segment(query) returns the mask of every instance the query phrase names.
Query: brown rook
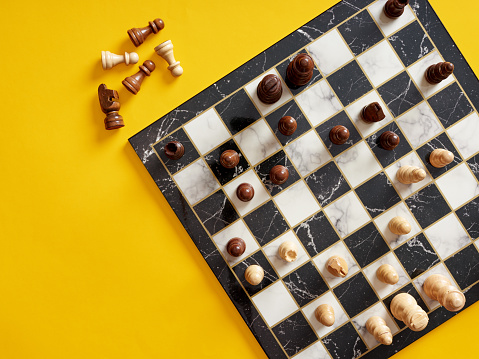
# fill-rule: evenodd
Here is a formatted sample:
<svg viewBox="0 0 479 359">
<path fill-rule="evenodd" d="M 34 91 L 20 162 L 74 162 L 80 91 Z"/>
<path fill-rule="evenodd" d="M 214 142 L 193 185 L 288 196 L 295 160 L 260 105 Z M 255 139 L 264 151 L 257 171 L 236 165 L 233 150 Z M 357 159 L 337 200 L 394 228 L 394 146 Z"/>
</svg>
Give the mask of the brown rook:
<svg viewBox="0 0 479 359">
<path fill-rule="evenodd" d="M 119 113 L 120 105 L 118 92 L 115 90 L 108 89 L 105 84 L 101 84 L 98 89 L 98 94 L 101 108 L 103 112 L 108 116 L 104 119 L 105 129 L 109 130 L 116 129 L 120 128 L 124 126 L 124 122 L 122 117 Z"/>
<path fill-rule="evenodd" d="M 130 39 L 136 47 L 140 46 L 149 35 L 153 33 L 157 33 L 164 28 L 164 22 L 158 18 L 149 22 L 149 25 L 143 28 L 133 28 L 127 31 L 128 35 L 129 35 Z"/>
<path fill-rule="evenodd" d="M 278 76 L 273 74 L 269 74 L 264 77 L 258 85 L 257 89 L 257 93 L 258 97 L 263 103 L 268 104 L 272 104 L 276 102 L 281 98 L 282 92 L 282 86 L 281 81 Z"/>
<path fill-rule="evenodd" d="M 379 142 L 382 148 L 386 150 L 392 150 L 397 147 L 400 141 L 400 140 L 399 136 L 395 133 L 391 131 L 384 131 L 386 132 L 382 133 L 379 139 Z"/>
<path fill-rule="evenodd" d="M 344 144 L 349 139 L 349 135 L 350 135 L 349 131 L 346 127 L 341 125 L 337 125 L 332 128 L 330 132 L 329 137 L 332 143 L 338 145 Z"/>
<path fill-rule="evenodd" d="M 223 167 L 230 169 L 235 167 L 239 162 L 239 156 L 237 152 L 233 150 L 226 150 L 221 154 L 220 158 L 220 162 Z"/>
<path fill-rule="evenodd" d="M 237 196 L 241 201 L 246 202 L 250 201 L 254 196 L 254 189 L 252 185 L 248 183 L 243 183 L 238 186 L 238 187 L 236 192 Z"/>
<path fill-rule="evenodd" d="M 167 158 L 174 160 L 178 160 L 179 159 L 183 156 L 185 151 L 184 147 L 180 142 L 176 141 L 172 141 L 168 143 L 167 143 L 164 148 L 164 152 Z"/>
<path fill-rule="evenodd" d="M 129 91 L 135 95 L 137 94 L 145 77 L 150 76 L 155 69 L 155 65 L 151 60 L 146 60 L 143 65 L 139 66 L 140 71 L 135 74 L 124 79 L 122 83 L 127 89 Z"/>
<path fill-rule="evenodd" d="M 425 77 L 428 82 L 432 84 L 437 84 L 448 77 L 453 73 L 454 67 L 453 63 L 447 62 L 441 62 L 436 64 L 435 64 L 428 67 L 425 73 Z"/>
<path fill-rule="evenodd" d="M 287 70 L 287 78 L 290 83 L 298 87 L 306 85 L 312 78 L 314 66 L 313 59 L 307 54 L 302 53 L 297 55 L 289 64 Z"/>
<path fill-rule="evenodd" d="M 404 8 L 408 5 L 409 1 L 410 0 L 388 0 L 385 5 L 384 10 L 385 15 L 390 18 L 396 18 L 400 16 L 404 13 Z"/>
<path fill-rule="evenodd" d="M 230 255 L 234 257 L 238 257 L 242 255 L 245 251 L 246 247 L 244 240 L 238 237 L 237 237 L 230 239 L 227 244 L 227 251 Z"/>
<path fill-rule="evenodd" d="M 278 129 L 283 135 L 288 136 L 292 135 L 296 130 L 297 128 L 297 123 L 295 119 L 293 117 L 289 116 L 283 116 L 278 123 Z"/>
<path fill-rule="evenodd" d="M 362 114 L 362 118 L 366 123 L 378 122 L 384 119 L 385 115 L 379 103 L 378 102 L 374 102 L 364 107 L 361 113 Z"/>
<path fill-rule="evenodd" d="M 269 174 L 270 178 L 271 181 L 275 184 L 280 185 L 284 183 L 285 183 L 289 176 L 289 170 L 284 166 L 280 165 L 276 165 L 271 169 Z"/>
</svg>

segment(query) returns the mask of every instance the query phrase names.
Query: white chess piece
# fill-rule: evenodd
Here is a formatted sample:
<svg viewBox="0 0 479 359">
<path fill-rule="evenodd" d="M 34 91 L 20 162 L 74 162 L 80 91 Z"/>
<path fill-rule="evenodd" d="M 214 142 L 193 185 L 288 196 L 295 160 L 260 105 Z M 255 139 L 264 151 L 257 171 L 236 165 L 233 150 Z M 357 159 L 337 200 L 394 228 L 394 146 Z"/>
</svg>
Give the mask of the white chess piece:
<svg viewBox="0 0 479 359">
<path fill-rule="evenodd" d="M 108 51 L 102 51 L 101 53 L 102 65 L 104 70 L 110 69 L 120 63 L 124 63 L 127 65 L 131 64 L 135 64 L 139 61 L 139 57 L 137 53 L 133 52 L 130 53 L 126 52 L 122 55 L 117 55 Z"/>
<path fill-rule="evenodd" d="M 183 69 L 180 65 L 180 62 L 175 60 L 173 52 L 173 45 L 170 39 L 157 46 L 154 50 L 156 53 L 167 61 L 169 65 L 168 69 L 175 78 L 183 74 Z"/>
</svg>

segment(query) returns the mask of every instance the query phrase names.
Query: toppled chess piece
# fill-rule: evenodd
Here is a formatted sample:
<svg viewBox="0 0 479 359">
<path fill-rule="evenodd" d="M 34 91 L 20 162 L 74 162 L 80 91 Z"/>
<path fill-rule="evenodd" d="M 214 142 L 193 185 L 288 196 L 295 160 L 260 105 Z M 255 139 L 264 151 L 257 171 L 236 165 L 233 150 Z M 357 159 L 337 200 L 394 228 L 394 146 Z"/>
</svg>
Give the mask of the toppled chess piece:
<svg viewBox="0 0 479 359">
<path fill-rule="evenodd" d="M 280 245 L 278 249 L 278 253 L 281 258 L 287 262 L 292 262 L 296 260 L 297 258 L 298 253 L 297 247 L 295 243 L 291 241 L 285 241 Z"/>
<path fill-rule="evenodd" d="M 297 123 L 295 119 L 293 117 L 289 116 L 283 116 L 278 123 L 278 130 L 285 136 L 289 136 L 293 134 L 296 131 L 297 127 Z"/>
<path fill-rule="evenodd" d="M 184 154 L 185 150 L 183 145 L 180 142 L 176 141 L 171 141 L 165 145 L 164 150 L 166 157 L 172 160 L 177 160 L 181 158 Z"/>
<path fill-rule="evenodd" d="M 391 312 L 395 318 L 399 320 L 404 322 L 411 330 L 415 331 L 419 331 L 423 330 L 427 326 L 429 319 L 427 314 L 417 303 L 414 297 L 407 293 L 400 293 L 393 298 L 390 305 Z"/>
<path fill-rule="evenodd" d="M 431 84 L 437 84 L 444 80 L 452 74 L 454 69 L 454 65 L 449 62 L 440 62 L 430 66 L 426 69 L 425 76 L 426 80 Z"/>
<path fill-rule="evenodd" d="M 410 233 L 411 229 L 411 226 L 405 218 L 398 216 L 396 216 L 389 221 L 388 227 L 392 233 L 396 234 L 397 235 L 404 235 Z"/>
<path fill-rule="evenodd" d="M 154 20 L 149 22 L 149 25 L 143 28 L 133 28 L 127 31 L 128 35 L 129 35 L 130 39 L 135 46 L 136 47 L 140 46 L 150 34 L 154 33 L 155 34 L 164 28 L 164 22 L 158 18 Z"/>
<path fill-rule="evenodd" d="M 254 189 L 252 185 L 248 183 L 241 183 L 237 188 L 236 194 L 239 200 L 243 202 L 247 202 L 253 199 L 254 195 Z"/>
<path fill-rule="evenodd" d="M 306 85 L 311 79 L 313 74 L 314 66 L 313 60 L 308 54 L 302 53 L 296 56 L 289 64 L 287 68 L 286 76 L 288 81 L 293 85 L 298 87 Z"/>
<path fill-rule="evenodd" d="M 399 169 L 396 173 L 396 177 L 398 181 L 404 184 L 408 184 L 417 183 L 425 179 L 426 177 L 426 172 L 422 169 L 418 167 L 414 166 L 404 165 L 399 168 Z"/>
<path fill-rule="evenodd" d="M 330 257 L 326 264 L 328 272 L 337 277 L 340 277 L 345 278 L 348 273 L 348 267 L 347 263 L 344 258 L 336 255 L 331 257 Z"/>
<path fill-rule="evenodd" d="M 340 145 L 346 143 L 349 138 L 350 134 L 349 130 L 344 126 L 340 125 L 337 125 L 332 128 L 329 134 L 330 139 L 333 144 Z"/>
<path fill-rule="evenodd" d="M 446 276 L 435 274 L 428 277 L 423 284 L 423 288 L 427 296 L 434 300 L 438 301 L 445 309 L 449 311 L 456 312 L 460 310 L 464 307 L 466 299 L 463 293 L 454 286 L 453 286 Z"/>
<path fill-rule="evenodd" d="M 244 240 L 238 237 L 234 237 L 228 241 L 226 248 L 228 253 L 232 256 L 234 257 L 238 257 L 244 254 L 246 248 L 246 244 Z"/>
<path fill-rule="evenodd" d="M 394 267 L 388 264 L 383 264 L 377 269 L 376 274 L 377 277 L 381 282 L 392 285 L 398 283 L 399 279 L 398 273 L 397 272 Z"/>
<path fill-rule="evenodd" d="M 282 94 L 282 86 L 281 81 L 278 76 L 273 74 L 269 74 L 264 77 L 258 85 L 257 90 L 257 94 L 260 101 L 266 104 L 272 104 L 276 102 L 281 98 Z"/>
<path fill-rule="evenodd" d="M 169 65 L 167 69 L 169 70 L 174 77 L 180 77 L 183 73 L 183 69 L 180 65 L 180 62 L 175 60 L 173 52 L 173 45 L 171 40 L 167 40 L 154 48 L 155 52 L 164 59 L 166 60 Z"/>
<path fill-rule="evenodd" d="M 315 318 L 322 324 L 329 327 L 333 325 L 335 321 L 335 316 L 333 307 L 327 304 L 323 304 L 319 306 L 315 309 L 314 315 L 315 313 Z"/>
<path fill-rule="evenodd" d="M 399 136 L 395 133 L 391 131 L 385 131 L 385 132 L 381 134 L 379 139 L 379 143 L 382 148 L 386 150 L 392 150 L 398 146 L 400 141 L 400 140 Z"/>
<path fill-rule="evenodd" d="M 119 55 L 112 53 L 108 51 L 102 51 L 101 56 L 102 66 L 104 70 L 108 70 L 121 63 L 126 63 L 124 65 L 135 64 L 139 61 L 139 57 L 137 53 L 133 52 L 129 53 L 125 51 L 124 55 Z"/>
<path fill-rule="evenodd" d="M 395 19 L 393 18 L 397 18 L 400 16 L 404 13 L 404 8 L 408 5 L 409 1 L 410 0 L 388 0 L 385 5 L 384 10 L 385 15 L 390 18 Z"/>
<path fill-rule="evenodd" d="M 111 130 L 120 128 L 124 126 L 123 116 L 119 115 L 119 110 L 121 106 L 119 99 L 118 91 L 114 90 L 108 89 L 105 84 L 101 84 L 98 88 L 98 93 L 100 105 L 103 112 L 107 115 L 104 120 L 105 128 L 107 130 Z"/>
<path fill-rule="evenodd" d="M 289 170 L 284 166 L 280 165 L 276 165 L 270 170 L 269 177 L 270 175 L 270 180 L 275 184 L 280 185 L 284 183 L 285 183 L 289 176 Z"/>
<path fill-rule="evenodd" d="M 387 325 L 384 319 L 378 316 L 373 316 L 368 319 L 366 323 L 366 328 L 369 333 L 372 334 L 377 341 L 384 345 L 391 345 L 393 337 L 391 330 Z"/>
<path fill-rule="evenodd" d="M 246 269 L 245 273 L 245 277 L 246 281 L 252 285 L 257 285 L 261 283 L 264 277 L 264 271 L 262 267 L 258 265 L 251 265 Z"/>
<path fill-rule="evenodd" d="M 145 77 L 150 76 L 155 69 L 155 65 L 151 60 L 146 60 L 139 68 L 140 70 L 135 74 L 124 79 L 122 83 L 126 88 L 129 91 L 133 94 L 136 95 L 140 89 L 143 81 Z"/>
<path fill-rule="evenodd" d="M 447 150 L 443 149 L 437 149 L 433 150 L 429 157 L 429 161 L 431 165 L 437 168 L 441 168 L 444 167 L 449 164 L 454 160 L 454 154 L 451 152 Z"/>
<path fill-rule="evenodd" d="M 226 150 L 221 154 L 220 159 L 220 164 L 224 167 L 228 169 L 231 169 L 237 166 L 239 162 L 239 156 L 237 152 L 233 150 Z"/>
<path fill-rule="evenodd" d="M 361 113 L 363 121 L 367 123 L 379 122 L 385 118 L 385 115 L 382 109 L 382 108 L 378 102 L 373 102 L 362 109 Z"/>
</svg>

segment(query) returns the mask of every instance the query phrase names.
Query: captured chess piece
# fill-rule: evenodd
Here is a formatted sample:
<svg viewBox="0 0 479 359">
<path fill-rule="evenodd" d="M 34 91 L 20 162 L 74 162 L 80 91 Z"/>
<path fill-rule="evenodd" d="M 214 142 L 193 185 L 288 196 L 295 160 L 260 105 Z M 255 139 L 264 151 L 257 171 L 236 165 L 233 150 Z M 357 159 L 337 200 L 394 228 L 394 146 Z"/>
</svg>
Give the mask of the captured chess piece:
<svg viewBox="0 0 479 359">
<path fill-rule="evenodd" d="M 151 60 L 146 60 L 143 65 L 139 66 L 140 71 L 135 74 L 124 79 L 122 83 L 132 94 L 136 95 L 140 89 L 143 81 L 145 77 L 150 76 L 155 69 L 155 65 Z"/>
<path fill-rule="evenodd" d="M 238 237 L 234 237 L 228 241 L 226 248 L 228 253 L 229 254 L 234 257 L 238 257 L 244 254 L 246 248 L 246 244 L 244 240 Z"/>
<path fill-rule="evenodd" d="M 368 319 L 366 323 L 366 328 L 369 333 L 372 334 L 377 341 L 384 345 L 391 345 L 393 337 L 391 330 L 387 325 L 384 319 L 378 316 L 373 316 Z"/>
<path fill-rule="evenodd" d="M 123 63 L 126 65 L 135 64 L 139 61 L 139 57 L 137 53 L 133 52 L 129 53 L 125 51 L 124 55 L 119 55 L 112 53 L 108 51 L 102 51 L 101 56 L 102 66 L 104 70 L 110 69 L 118 64 Z"/>
<path fill-rule="evenodd" d="M 183 69 L 180 65 L 180 62 L 175 60 L 173 52 L 173 45 L 171 40 L 167 40 L 154 48 L 155 52 L 160 56 L 167 61 L 168 65 L 168 69 L 174 77 L 178 77 L 183 74 Z"/>
<path fill-rule="evenodd" d="M 237 152 L 233 150 L 226 150 L 221 154 L 220 159 L 220 164 L 224 167 L 228 169 L 231 169 L 237 166 L 239 162 L 239 156 Z"/>
<path fill-rule="evenodd" d="M 247 202 L 253 199 L 254 195 L 254 189 L 252 185 L 248 183 L 241 183 L 237 188 L 236 194 L 239 200 L 243 202 Z"/>
<path fill-rule="evenodd" d="M 282 94 L 282 85 L 281 81 L 278 76 L 273 74 L 269 74 L 264 77 L 258 85 L 257 90 L 257 94 L 260 101 L 266 104 L 272 104 L 276 102 L 281 98 Z"/>
<path fill-rule="evenodd" d="M 434 300 L 438 301 L 445 309 L 449 311 L 456 312 L 460 310 L 464 307 L 466 299 L 463 293 L 454 286 L 450 282 L 447 277 L 437 274 L 433 274 L 426 279 L 423 285 L 423 289 L 427 296 Z"/>
<path fill-rule="evenodd" d="M 98 93 L 100 105 L 103 112 L 107 115 L 104 121 L 106 131 L 120 128 L 124 126 L 124 122 L 122 116 L 118 114 L 121 106 L 119 99 L 118 91 L 114 90 L 108 89 L 105 84 L 101 84 L 98 88 Z"/>
<path fill-rule="evenodd" d="M 252 285 L 257 285 L 261 283 L 264 277 L 264 271 L 262 267 L 258 265 L 252 265 L 248 266 L 245 272 L 245 277 L 246 281 Z"/>
<path fill-rule="evenodd" d="M 367 123 L 379 122 L 385 118 L 385 115 L 382 109 L 382 108 L 378 102 L 373 102 L 362 109 L 361 113 L 363 121 Z"/>
<path fill-rule="evenodd" d="M 314 66 L 313 60 L 308 54 L 302 53 L 296 56 L 289 64 L 287 68 L 287 74 L 286 72 L 287 79 L 291 84 L 298 87 L 306 85 L 311 79 L 313 74 Z"/>
<path fill-rule="evenodd" d="M 316 319 L 322 324 L 328 327 L 332 326 L 334 324 L 335 320 L 335 315 L 334 310 L 332 306 L 328 304 L 321 304 L 321 305 L 317 307 L 314 313 Z"/>
<path fill-rule="evenodd" d="M 454 154 L 451 152 L 447 150 L 443 149 L 437 149 L 433 150 L 429 157 L 429 161 L 431 165 L 437 168 L 441 168 L 444 167 L 449 164 L 454 160 Z"/>
<path fill-rule="evenodd" d="M 344 258 L 336 255 L 331 257 L 330 257 L 326 264 L 328 272 L 337 277 L 340 277 L 345 278 L 348 273 L 348 267 L 347 263 Z"/>
<path fill-rule="evenodd" d="M 344 126 L 340 125 L 337 125 L 332 128 L 329 134 L 330 139 L 333 144 L 340 145 L 346 143 L 349 138 L 350 134 L 349 130 Z"/>
<path fill-rule="evenodd" d="M 417 183 L 425 179 L 426 178 L 426 174 L 425 170 L 415 166 L 414 166 L 405 165 L 400 167 L 398 171 L 396 173 L 396 177 L 398 181 L 404 184 L 408 184 Z"/>
<path fill-rule="evenodd" d="M 392 233 L 396 234 L 397 235 L 404 235 L 410 233 L 411 229 L 411 226 L 405 218 L 398 216 L 396 216 L 389 221 L 388 227 Z"/>
<path fill-rule="evenodd" d="M 166 157 L 172 160 L 177 160 L 181 158 L 184 154 L 185 150 L 183 145 L 180 142 L 176 141 L 171 141 L 165 145 L 164 150 Z"/>
<path fill-rule="evenodd" d="M 400 140 L 399 136 L 395 133 L 391 131 L 385 131 L 380 135 L 379 142 L 380 146 L 384 149 L 389 151 L 394 149 L 395 148 L 399 145 Z"/>
<path fill-rule="evenodd" d="M 149 22 L 149 25 L 143 28 L 133 28 L 127 31 L 128 35 L 129 35 L 130 39 L 136 47 L 140 46 L 150 34 L 154 33 L 155 34 L 164 28 L 164 22 L 158 18 Z"/>
<path fill-rule="evenodd" d="M 291 241 L 285 241 L 280 245 L 278 249 L 278 253 L 281 258 L 287 262 L 292 262 L 296 260 L 298 255 L 297 251 L 298 253 L 297 247 L 295 243 Z"/>
<path fill-rule="evenodd" d="M 278 130 L 285 136 L 289 136 L 293 134 L 296 131 L 297 127 L 297 123 L 295 119 L 293 117 L 289 116 L 283 116 L 278 123 Z"/>
<path fill-rule="evenodd" d="M 404 8 L 408 5 L 409 1 L 410 0 L 388 0 L 385 5 L 384 10 L 385 15 L 390 18 L 395 19 L 393 18 L 397 18 L 400 16 L 404 13 Z"/>
<path fill-rule="evenodd" d="M 427 81 L 431 84 L 437 84 L 444 80 L 452 74 L 454 69 L 454 65 L 449 62 L 439 62 L 439 63 L 432 65 L 428 67 L 425 73 L 425 77 Z"/>
<path fill-rule="evenodd" d="M 415 331 L 419 331 L 423 330 L 427 326 L 429 319 L 427 314 L 417 303 L 414 297 L 407 293 L 400 293 L 393 298 L 391 302 L 390 307 L 391 312 L 395 318 L 399 320 L 404 322 L 411 330 Z"/>
<path fill-rule="evenodd" d="M 280 165 L 276 165 L 270 170 L 269 177 L 270 175 L 270 180 L 275 184 L 280 185 L 284 183 L 285 183 L 289 176 L 289 170 L 284 166 Z"/>
<path fill-rule="evenodd" d="M 399 279 L 398 273 L 397 272 L 394 267 L 389 264 L 382 264 L 376 271 L 376 276 L 378 280 L 384 283 L 392 285 L 398 283 Z"/>
</svg>

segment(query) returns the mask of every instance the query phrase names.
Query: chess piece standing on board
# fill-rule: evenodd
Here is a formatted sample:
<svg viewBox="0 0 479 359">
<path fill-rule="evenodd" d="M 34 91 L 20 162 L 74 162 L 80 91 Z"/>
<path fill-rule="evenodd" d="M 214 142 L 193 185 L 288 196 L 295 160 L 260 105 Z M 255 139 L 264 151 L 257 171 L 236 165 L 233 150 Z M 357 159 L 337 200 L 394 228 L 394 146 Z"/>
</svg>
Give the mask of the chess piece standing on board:
<svg viewBox="0 0 479 359">
<path fill-rule="evenodd" d="M 440 168 L 444 167 L 450 163 L 454 160 L 454 154 L 451 152 L 447 150 L 443 149 L 437 149 L 433 150 L 429 157 L 429 161 L 431 165 L 437 168 Z"/>
<path fill-rule="evenodd" d="M 108 51 L 102 51 L 101 54 L 102 66 L 104 70 L 110 69 L 118 64 L 123 63 L 126 65 L 135 64 L 139 61 L 139 57 L 137 53 L 133 52 L 130 53 L 126 52 L 122 55 L 117 55 Z"/>
<path fill-rule="evenodd" d="M 395 296 L 391 302 L 390 306 L 391 312 L 395 318 L 399 320 L 404 322 L 411 330 L 415 331 L 419 331 L 423 330 L 427 326 L 429 319 L 427 314 L 417 303 L 414 297 L 407 293 L 400 293 Z"/>
<path fill-rule="evenodd" d="M 431 84 L 437 84 L 444 80 L 452 74 L 454 70 L 454 65 L 449 62 L 441 62 L 436 64 L 435 64 L 428 67 L 425 73 L 425 77 L 427 81 Z"/>
<path fill-rule="evenodd" d="M 98 89 L 98 94 L 101 108 L 103 112 L 108 116 L 104 119 L 105 129 L 109 130 L 116 129 L 120 128 L 124 126 L 124 122 L 122 116 L 118 114 L 121 106 L 119 99 L 118 91 L 114 90 L 108 89 L 105 84 L 101 84 Z"/>
<path fill-rule="evenodd" d="M 258 85 L 257 90 L 257 95 L 260 101 L 266 104 L 273 104 L 279 100 L 282 95 L 282 85 L 281 81 L 277 75 L 272 74 L 268 74 L 262 79 Z"/>
<path fill-rule="evenodd" d="M 306 85 L 311 79 L 313 74 L 314 66 L 313 60 L 308 54 L 302 53 L 296 56 L 289 64 L 287 68 L 287 80 L 293 85 L 298 87 Z"/>
<path fill-rule="evenodd" d="M 364 122 L 369 123 L 378 122 L 384 119 L 385 115 L 382 109 L 382 108 L 378 102 L 373 102 L 363 108 L 361 112 L 361 118 L 362 118 Z"/>
<path fill-rule="evenodd" d="M 445 309 L 449 311 L 456 312 L 460 310 L 464 307 L 465 303 L 465 298 L 464 294 L 451 284 L 451 283 L 446 276 L 435 274 L 428 277 L 423 284 L 423 288 L 427 296 L 434 300 L 437 300 Z"/>
<path fill-rule="evenodd" d="M 377 341 L 384 345 L 391 345 L 393 337 L 391 330 L 387 325 L 384 319 L 378 316 L 373 316 L 368 319 L 366 323 L 366 328 L 370 334 L 372 334 Z"/>
<path fill-rule="evenodd" d="M 174 77 L 180 77 L 183 73 L 183 69 L 180 65 L 180 62 L 175 60 L 173 52 L 173 45 L 171 40 L 167 40 L 154 48 L 155 52 L 164 59 L 166 60 L 169 65 L 167 69 L 169 70 Z"/>
<path fill-rule="evenodd" d="M 418 167 L 414 166 L 405 165 L 400 167 L 396 174 L 396 177 L 398 181 L 404 184 L 408 184 L 417 183 L 425 179 L 427 174 L 424 170 Z"/>
<path fill-rule="evenodd" d="M 257 285 L 261 283 L 264 277 L 264 271 L 262 267 L 258 265 L 252 265 L 248 266 L 245 272 L 245 277 L 246 281 L 252 285 Z"/>
<path fill-rule="evenodd" d="M 314 315 L 315 313 L 315 318 L 322 324 L 328 327 L 332 326 L 334 324 L 335 320 L 335 315 L 333 307 L 328 304 L 323 304 L 319 306 L 315 309 Z"/>
<path fill-rule="evenodd" d="M 399 17 L 400 16 L 404 13 L 404 8 L 408 5 L 409 1 L 410 0 L 388 0 L 385 5 L 384 10 L 385 15 L 390 18 L 394 19 Z"/>
</svg>

